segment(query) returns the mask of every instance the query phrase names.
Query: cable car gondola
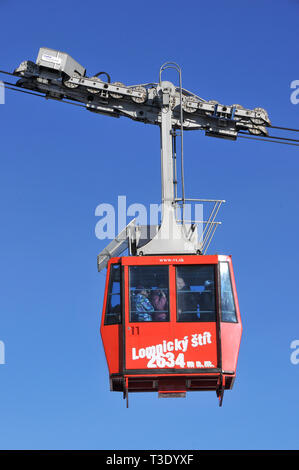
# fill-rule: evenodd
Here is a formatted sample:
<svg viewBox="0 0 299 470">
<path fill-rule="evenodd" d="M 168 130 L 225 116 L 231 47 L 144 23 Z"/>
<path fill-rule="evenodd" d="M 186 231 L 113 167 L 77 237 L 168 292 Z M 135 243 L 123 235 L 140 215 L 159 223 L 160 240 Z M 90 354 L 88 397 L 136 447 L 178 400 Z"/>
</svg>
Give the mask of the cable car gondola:
<svg viewBox="0 0 299 470">
<path fill-rule="evenodd" d="M 185 255 L 183 256 L 128 256 L 112 258 L 108 264 L 101 329 L 102 338 L 110 375 L 110 387 L 112 391 L 121 391 L 127 399 L 129 392 L 158 392 L 160 397 L 185 396 L 187 391 L 216 391 L 220 404 L 222 404 L 224 390 L 233 388 L 242 329 L 231 257 L 214 255 Z"/>
</svg>

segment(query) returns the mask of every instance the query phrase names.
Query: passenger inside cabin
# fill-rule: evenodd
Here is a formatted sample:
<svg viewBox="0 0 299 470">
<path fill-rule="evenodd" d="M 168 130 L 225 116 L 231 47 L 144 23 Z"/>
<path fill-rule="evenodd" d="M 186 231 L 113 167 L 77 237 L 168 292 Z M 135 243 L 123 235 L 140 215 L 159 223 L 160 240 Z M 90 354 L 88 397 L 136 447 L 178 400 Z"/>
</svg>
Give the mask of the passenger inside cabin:
<svg viewBox="0 0 299 470">
<path fill-rule="evenodd" d="M 130 322 L 137 322 L 152 321 L 155 322 L 169 322 L 169 270 L 168 266 L 130 266 L 129 271 L 130 310 Z"/>
<path fill-rule="evenodd" d="M 190 286 L 187 285 L 183 277 L 177 276 L 177 309 L 178 319 L 182 321 L 197 321 L 197 312 L 199 305 L 199 295 L 191 290 Z"/>
<path fill-rule="evenodd" d="M 139 285 L 136 289 L 136 293 L 134 296 L 134 303 L 133 307 L 134 313 L 134 321 L 142 322 L 143 321 L 152 321 L 153 319 L 154 307 L 149 299 L 150 290 L 144 287 Z"/>
<path fill-rule="evenodd" d="M 166 294 L 163 288 L 160 285 L 159 289 L 156 289 L 152 291 L 151 297 L 151 301 L 155 309 L 155 311 L 153 315 L 153 321 L 167 321 L 168 313 L 168 303 Z"/>
</svg>

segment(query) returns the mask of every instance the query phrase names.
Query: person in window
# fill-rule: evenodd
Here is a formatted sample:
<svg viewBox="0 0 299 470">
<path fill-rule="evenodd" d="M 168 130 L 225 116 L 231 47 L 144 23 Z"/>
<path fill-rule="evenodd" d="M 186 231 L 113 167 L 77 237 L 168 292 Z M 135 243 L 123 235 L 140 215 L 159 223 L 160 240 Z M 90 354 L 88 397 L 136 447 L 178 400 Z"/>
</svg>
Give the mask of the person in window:
<svg viewBox="0 0 299 470">
<path fill-rule="evenodd" d="M 166 294 L 162 288 L 161 289 L 157 289 L 153 291 L 151 298 L 152 305 L 154 306 L 155 310 L 154 314 L 153 315 L 153 321 L 167 321 L 168 305 L 167 297 Z"/>
<path fill-rule="evenodd" d="M 177 309 L 178 319 L 182 321 L 197 321 L 197 307 L 199 304 L 199 299 L 195 292 L 192 292 L 189 286 L 186 285 L 185 280 L 181 277 L 177 277 L 177 298 L 178 302 Z"/>
<path fill-rule="evenodd" d="M 152 321 L 152 316 L 154 312 L 154 308 L 152 304 L 149 299 L 150 290 L 145 288 L 142 286 L 138 286 L 136 290 L 137 290 L 138 294 L 135 294 L 134 301 L 134 307 L 135 313 L 134 317 L 137 319 L 135 321 L 141 322 L 146 321 Z"/>
</svg>

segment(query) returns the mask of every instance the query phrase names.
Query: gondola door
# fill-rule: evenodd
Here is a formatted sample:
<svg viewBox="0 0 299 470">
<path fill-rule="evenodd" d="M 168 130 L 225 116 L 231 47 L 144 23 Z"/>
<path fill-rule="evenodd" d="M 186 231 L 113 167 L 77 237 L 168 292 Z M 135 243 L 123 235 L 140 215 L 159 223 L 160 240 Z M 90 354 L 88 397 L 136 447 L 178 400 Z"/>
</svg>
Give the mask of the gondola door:
<svg viewBox="0 0 299 470">
<path fill-rule="evenodd" d="M 216 372 L 219 368 L 220 363 L 219 356 L 219 332 L 217 292 L 217 258 L 213 259 L 211 264 L 211 257 L 192 257 L 184 257 L 185 263 L 176 264 L 172 268 L 175 272 L 174 276 L 176 304 L 174 330 L 174 341 L 177 367 L 183 369 L 187 372 L 198 374 Z"/>
<path fill-rule="evenodd" d="M 152 264 L 125 265 L 125 314 L 124 347 L 125 373 L 138 375 L 155 374 L 164 375 L 175 374 L 202 373 L 215 371 L 219 368 L 217 306 L 216 290 L 217 256 L 208 266 L 203 257 L 194 256 L 181 259 L 180 265 L 176 265 L 170 258 L 168 264 L 161 262 L 161 257 L 151 260 Z M 185 280 L 184 286 L 180 278 Z"/>
</svg>

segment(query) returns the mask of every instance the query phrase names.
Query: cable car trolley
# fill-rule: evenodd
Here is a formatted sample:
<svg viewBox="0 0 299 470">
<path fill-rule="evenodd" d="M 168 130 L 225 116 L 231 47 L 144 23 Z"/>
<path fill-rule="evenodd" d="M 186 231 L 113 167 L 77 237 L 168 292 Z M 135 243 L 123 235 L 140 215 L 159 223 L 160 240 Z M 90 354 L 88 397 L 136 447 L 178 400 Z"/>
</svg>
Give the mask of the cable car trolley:
<svg viewBox="0 0 299 470">
<path fill-rule="evenodd" d="M 219 223 L 215 218 L 224 200 L 202 199 L 189 199 L 185 196 L 183 139 L 185 130 L 202 130 L 209 136 L 235 140 L 241 134 L 248 134 L 248 138 L 269 138 L 267 127 L 272 127 L 267 112 L 262 108 L 246 109 L 240 105 L 224 105 L 212 100 L 208 101 L 183 88 L 180 66 L 170 61 L 160 68 L 159 82 L 127 86 L 120 82 L 112 82 L 109 73 L 100 72 L 88 77 L 85 68 L 66 53 L 44 47 L 39 50 L 36 62 L 25 60 L 12 72 L 0 72 L 17 78 L 16 83 L 2 82 L 6 88 L 83 107 L 91 112 L 118 118 L 126 117 L 139 122 L 157 125 L 160 129 L 162 207 L 160 224 L 153 226 L 139 226 L 134 219 L 98 256 L 98 270 L 107 269 L 101 326 L 100 330 L 109 371 L 111 391 L 122 392 L 128 406 L 129 392 L 157 392 L 160 397 L 185 396 L 187 391 L 215 391 L 221 406 L 225 389 L 232 389 L 235 379 L 242 328 L 231 256 L 206 254 Z M 189 220 L 186 216 L 186 204 L 198 202 L 210 207 L 209 216 L 200 220 Z M 162 73 L 171 68 L 178 72 L 179 86 L 162 79 Z"/>
</svg>

